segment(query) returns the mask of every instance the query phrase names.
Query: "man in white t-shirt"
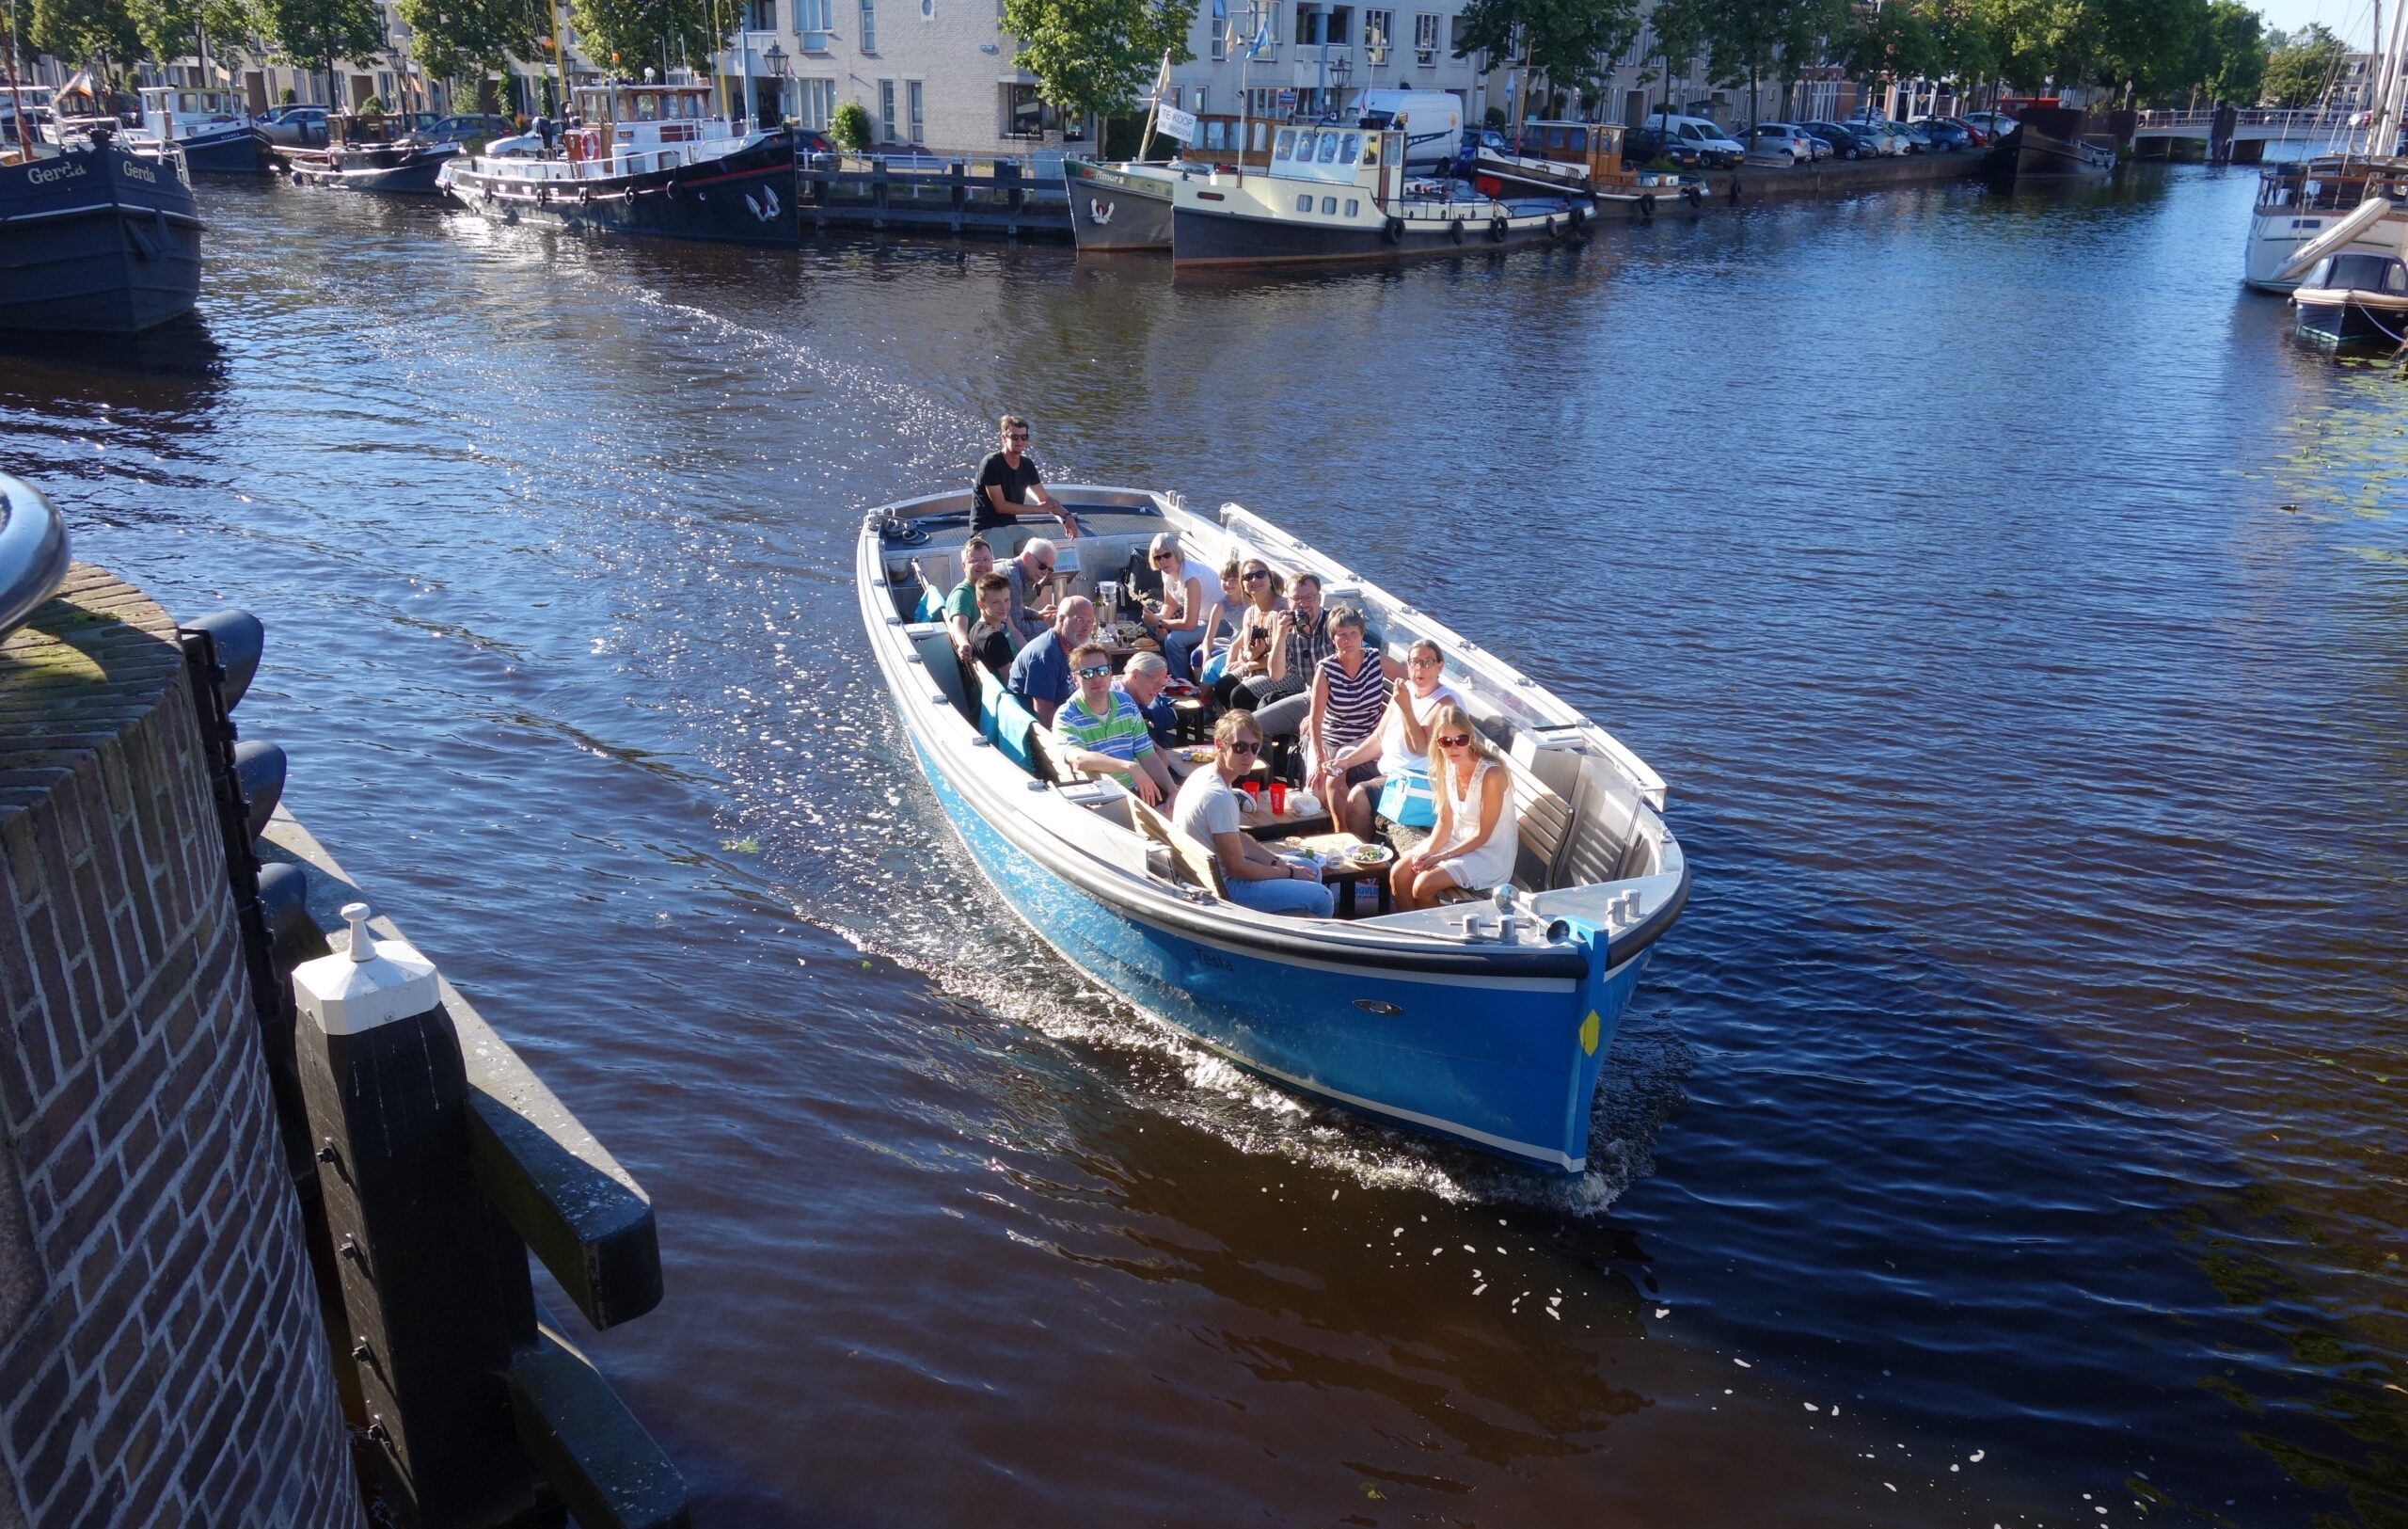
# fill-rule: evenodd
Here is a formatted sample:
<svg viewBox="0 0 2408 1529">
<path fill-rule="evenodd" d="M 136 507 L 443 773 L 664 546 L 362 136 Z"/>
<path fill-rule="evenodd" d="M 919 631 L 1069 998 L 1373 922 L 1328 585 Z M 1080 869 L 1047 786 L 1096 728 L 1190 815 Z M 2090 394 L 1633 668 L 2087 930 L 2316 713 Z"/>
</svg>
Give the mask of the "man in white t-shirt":
<svg viewBox="0 0 2408 1529">
<path fill-rule="evenodd" d="M 1216 857 L 1229 900 L 1269 914 L 1328 917 L 1334 913 L 1334 898 L 1312 865 L 1280 856 L 1244 833 L 1234 782 L 1254 766 L 1263 738 L 1250 712 L 1230 709 L 1220 718 L 1213 731 L 1215 757 L 1212 766 L 1195 771 L 1180 787 L 1171 809 L 1172 824 Z"/>
</svg>

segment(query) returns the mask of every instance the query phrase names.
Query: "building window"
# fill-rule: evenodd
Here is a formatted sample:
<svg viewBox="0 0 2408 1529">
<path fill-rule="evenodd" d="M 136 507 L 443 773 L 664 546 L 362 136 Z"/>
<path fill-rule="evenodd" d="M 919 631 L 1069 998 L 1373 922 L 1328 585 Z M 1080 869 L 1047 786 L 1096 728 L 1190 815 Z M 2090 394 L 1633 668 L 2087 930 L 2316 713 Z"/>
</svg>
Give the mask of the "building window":
<svg viewBox="0 0 2408 1529">
<path fill-rule="evenodd" d="M 832 0 L 797 0 L 797 26 L 803 51 L 823 54 L 831 49 L 832 38 Z"/>
<path fill-rule="evenodd" d="M 836 83 L 832 77 L 800 80 L 800 124 L 805 128 L 825 131 L 832 126 Z"/>
<path fill-rule="evenodd" d="M 1346 44 L 1352 42 L 1353 8 L 1344 6 L 1332 7 L 1328 14 L 1325 41 L 1334 44 Z"/>
<path fill-rule="evenodd" d="M 1375 69 L 1386 65 L 1393 35 L 1393 12 L 1386 9 L 1370 9 L 1365 12 L 1364 40 L 1367 64 Z"/>
<path fill-rule="evenodd" d="M 906 81 L 910 142 L 916 145 L 925 144 L 924 98 L 924 85 L 920 80 Z"/>
<path fill-rule="evenodd" d="M 875 0 L 860 0 L 860 31 L 859 49 L 864 53 L 875 53 L 877 49 Z"/>
<path fill-rule="evenodd" d="M 1417 65 L 1425 68 L 1434 67 L 1437 60 L 1440 17 L 1435 13 L 1417 13 L 1415 20 L 1415 50 Z"/>
<path fill-rule="evenodd" d="M 1005 135 L 1011 137 L 1039 138 L 1048 131 L 1060 129 L 1063 124 L 1058 109 L 1040 100 L 1035 84 L 1014 83 L 1004 85 Z"/>
<path fill-rule="evenodd" d="M 879 122 L 881 142 L 890 143 L 896 141 L 896 105 L 895 81 L 882 79 L 879 82 Z"/>
<path fill-rule="evenodd" d="M 752 30 L 775 32 L 778 27 L 777 0 L 750 0 L 750 26 Z"/>
<path fill-rule="evenodd" d="M 920 9 L 924 20 L 933 20 L 935 12 L 935 0 L 920 0 Z"/>
<path fill-rule="evenodd" d="M 1228 56 L 1229 24 L 1228 0 L 1212 0 L 1209 25 L 1209 59 L 1215 62 L 1225 61 Z"/>
<path fill-rule="evenodd" d="M 1193 115 L 1202 116 L 1207 110 L 1208 87 L 1199 86 L 1195 88 L 1194 104 L 1191 109 Z"/>
</svg>

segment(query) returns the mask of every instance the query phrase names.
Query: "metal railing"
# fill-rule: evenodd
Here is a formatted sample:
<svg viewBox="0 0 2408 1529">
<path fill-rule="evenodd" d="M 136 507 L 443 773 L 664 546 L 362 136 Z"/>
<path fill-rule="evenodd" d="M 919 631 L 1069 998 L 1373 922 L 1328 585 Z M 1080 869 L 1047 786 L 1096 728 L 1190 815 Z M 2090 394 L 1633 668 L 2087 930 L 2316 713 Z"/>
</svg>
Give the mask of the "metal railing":
<svg viewBox="0 0 2408 1529">
<path fill-rule="evenodd" d="M 2357 119 L 2362 114 L 2308 108 L 2295 109 L 2248 108 L 2233 113 L 2233 125 L 2238 129 L 2270 130 L 2266 136 L 2303 136 L 2361 125 Z M 2189 111 L 2152 110 L 2137 113 L 2136 133 L 2206 131 L 2213 127 L 2218 114 L 2213 108 Z"/>
<path fill-rule="evenodd" d="M 0 638 L 16 629 L 62 582 L 71 565 L 70 543 L 64 523 L 43 494 L 21 479 L 0 474 Z"/>
</svg>

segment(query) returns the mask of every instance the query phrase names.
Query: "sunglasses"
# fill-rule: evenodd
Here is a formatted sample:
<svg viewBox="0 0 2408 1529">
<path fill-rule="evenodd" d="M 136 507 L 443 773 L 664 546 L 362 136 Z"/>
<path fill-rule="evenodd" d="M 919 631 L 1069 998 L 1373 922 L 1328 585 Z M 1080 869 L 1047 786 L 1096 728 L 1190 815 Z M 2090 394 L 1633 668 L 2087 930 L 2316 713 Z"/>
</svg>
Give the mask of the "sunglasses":
<svg viewBox="0 0 2408 1529">
<path fill-rule="evenodd" d="M 1451 735 L 1437 739 L 1439 746 L 1450 749 L 1469 747 L 1471 741 L 1469 735 Z"/>
<path fill-rule="evenodd" d="M 1026 440 L 1031 438 L 1030 433 L 1025 431 L 1012 432 L 1007 438 L 1015 440 Z"/>
<path fill-rule="evenodd" d="M 1043 574 L 1050 574 L 1054 571 L 1054 563 L 1048 561 L 1038 565 L 1038 571 Z"/>
<path fill-rule="evenodd" d="M 1244 574 L 1243 582 L 1251 583 L 1267 581 L 1271 575 L 1266 571 L 1257 570 Z"/>
<path fill-rule="evenodd" d="M 1107 677 L 1113 673 L 1109 664 L 1079 667 L 1076 672 L 1081 678 Z"/>
<path fill-rule="evenodd" d="M 1251 756 L 1259 753 L 1261 745 L 1258 741 L 1231 741 L 1226 747 L 1232 756 Z"/>
</svg>

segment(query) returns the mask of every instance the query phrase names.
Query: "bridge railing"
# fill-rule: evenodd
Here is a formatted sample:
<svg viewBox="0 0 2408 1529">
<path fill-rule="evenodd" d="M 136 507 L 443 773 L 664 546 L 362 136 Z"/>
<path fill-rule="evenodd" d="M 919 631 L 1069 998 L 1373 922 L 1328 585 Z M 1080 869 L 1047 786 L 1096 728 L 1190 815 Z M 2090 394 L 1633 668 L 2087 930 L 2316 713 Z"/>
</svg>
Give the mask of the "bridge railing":
<svg viewBox="0 0 2408 1529">
<path fill-rule="evenodd" d="M 2342 130 L 2358 124 L 2359 114 L 2310 108 L 2289 109 L 2247 108 L 2234 113 L 2235 127 L 2271 130 L 2271 135 L 2300 136 Z M 2189 111 L 2151 110 L 2137 114 L 2136 131 L 2203 130 L 2213 126 L 2217 114 L 2213 108 Z"/>
</svg>

